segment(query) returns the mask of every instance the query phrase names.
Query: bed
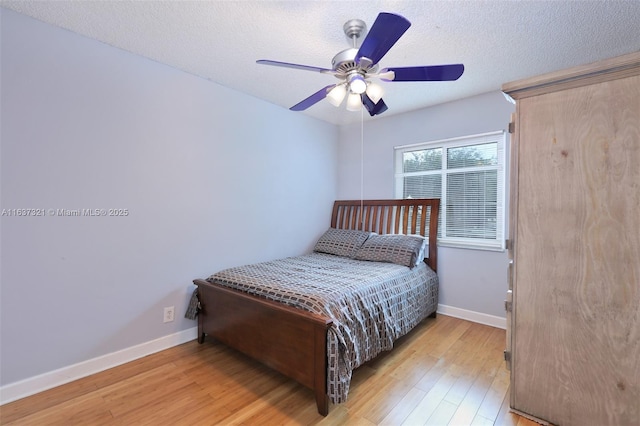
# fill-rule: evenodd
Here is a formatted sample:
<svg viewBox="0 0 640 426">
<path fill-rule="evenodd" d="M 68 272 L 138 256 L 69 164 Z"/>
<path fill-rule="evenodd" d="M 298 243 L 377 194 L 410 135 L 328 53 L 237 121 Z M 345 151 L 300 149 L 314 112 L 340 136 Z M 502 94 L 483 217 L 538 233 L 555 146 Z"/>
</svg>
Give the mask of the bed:
<svg viewBox="0 0 640 426">
<path fill-rule="evenodd" d="M 411 199 L 406 200 L 364 200 L 338 201 L 334 203 L 330 226 L 309 254 L 228 269 L 216 273 L 206 279 L 195 279 L 198 307 L 198 340 L 200 344 L 208 336 L 251 357 L 308 387 L 314 392 L 318 413 L 327 416 L 330 402 L 339 403 L 346 399 L 352 371 L 381 352 L 392 348 L 394 341 L 427 317 L 435 317 L 438 295 L 436 239 L 440 199 Z"/>
</svg>

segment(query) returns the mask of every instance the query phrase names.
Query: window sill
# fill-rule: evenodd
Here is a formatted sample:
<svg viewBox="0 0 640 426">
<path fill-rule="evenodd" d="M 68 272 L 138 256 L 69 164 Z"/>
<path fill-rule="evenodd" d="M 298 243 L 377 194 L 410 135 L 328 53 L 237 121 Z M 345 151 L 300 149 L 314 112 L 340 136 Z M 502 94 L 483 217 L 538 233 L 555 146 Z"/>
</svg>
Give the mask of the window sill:
<svg viewBox="0 0 640 426">
<path fill-rule="evenodd" d="M 503 244 L 497 243 L 493 244 L 487 243 L 472 242 L 470 241 L 444 240 L 438 239 L 437 243 L 438 247 L 443 247 L 465 249 L 486 251 L 503 252 L 506 250 Z"/>
</svg>

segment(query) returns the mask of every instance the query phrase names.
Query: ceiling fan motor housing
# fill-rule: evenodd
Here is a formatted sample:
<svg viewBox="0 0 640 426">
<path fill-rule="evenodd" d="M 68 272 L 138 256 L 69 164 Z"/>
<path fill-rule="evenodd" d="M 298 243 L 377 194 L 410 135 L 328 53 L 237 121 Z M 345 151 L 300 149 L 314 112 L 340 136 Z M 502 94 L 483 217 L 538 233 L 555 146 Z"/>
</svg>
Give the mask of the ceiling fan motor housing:
<svg viewBox="0 0 640 426">
<path fill-rule="evenodd" d="M 337 72 L 336 77 L 339 78 L 343 78 L 354 71 L 364 75 L 368 72 L 373 73 L 377 72 L 378 65 L 369 63 L 371 62 L 362 60 L 367 58 L 362 58 L 359 64 L 356 63 L 355 58 L 358 52 L 358 48 L 350 48 L 340 52 L 332 58 L 332 69 Z"/>
<path fill-rule="evenodd" d="M 356 72 L 364 77 L 367 72 L 377 72 L 377 66 L 373 66 L 372 61 L 367 58 L 362 58 L 356 63 L 355 59 L 359 50 L 357 47 L 357 40 L 363 37 L 366 33 L 367 29 L 366 24 L 363 20 L 357 19 L 352 19 L 343 24 L 343 30 L 347 38 L 353 42 L 353 47 L 339 52 L 332 60 L 332 69 L 340 74 L 335 76 L 339 78 L 344 78 Z"/>
</svg>

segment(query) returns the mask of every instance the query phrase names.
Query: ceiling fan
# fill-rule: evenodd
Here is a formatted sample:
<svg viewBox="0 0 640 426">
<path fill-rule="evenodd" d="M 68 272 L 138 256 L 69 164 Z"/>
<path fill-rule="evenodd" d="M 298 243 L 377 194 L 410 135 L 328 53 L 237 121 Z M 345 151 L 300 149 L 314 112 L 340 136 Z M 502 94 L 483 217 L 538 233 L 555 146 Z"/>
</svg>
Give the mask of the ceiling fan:
<svg viewBox="0 0 640 426">
<path fill-rule="evenodd" d="M 257 60 L 258 64 L 276 66 L 317 72 L 333 75 L 341 81 L 336 84 L 328 85 L 289 109 L 295 111 L 303 111 L 327 97 L 334 106 L 340 106 L 346 96 L 347 100 L 347 110 L 356 111 L 363 105 L 371 116 L 379 115 L 388 109 L 382 98 L 383 91 L 381 86 L 371 81 L 374 77 L 386 82 L 431 81 L 455 81 L 464 73 L 464 64 L 384 68 L 380 70 L 378 63 L 411 25 L 407 19 L 399 15 L 384 12 L 379 14 L 358 50 L 356 46 L 357 41 L 366 31 L 366 25 L 362 20 L 354 19 L 347 21 L 343 27 L 346 36 L 353 41 L 353 47 L 339 52 L 332 60 L 332 69 L 268 60 Z"/>
</svg>

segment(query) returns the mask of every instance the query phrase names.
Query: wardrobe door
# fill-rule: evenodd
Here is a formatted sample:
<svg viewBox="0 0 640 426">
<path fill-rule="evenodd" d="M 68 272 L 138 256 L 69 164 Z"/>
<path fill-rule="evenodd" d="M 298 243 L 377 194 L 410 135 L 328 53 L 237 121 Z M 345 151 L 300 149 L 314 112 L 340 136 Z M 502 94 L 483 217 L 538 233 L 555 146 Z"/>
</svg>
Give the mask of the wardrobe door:
<svg viewBox="0 0 640 426">
<path fill-rule="evenodd" d="M 517 244 L 515 251 L 513 365 L 511 406 L 520 411 L 556 424 L 573 425 L 637 424 L 640 418 L 640 241 L 640 75 L 521 99 L 518 105 L 518 149 Z"/>
</svg>

